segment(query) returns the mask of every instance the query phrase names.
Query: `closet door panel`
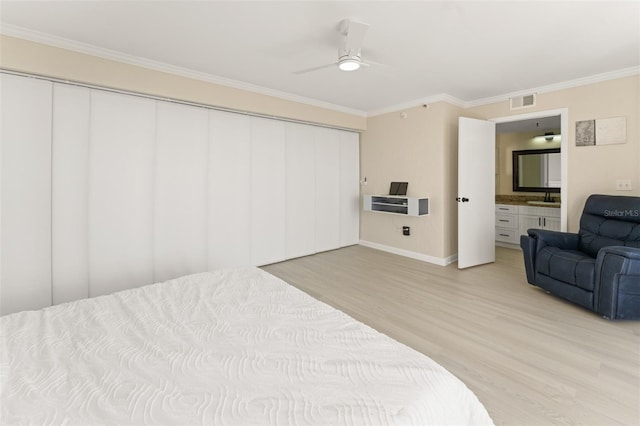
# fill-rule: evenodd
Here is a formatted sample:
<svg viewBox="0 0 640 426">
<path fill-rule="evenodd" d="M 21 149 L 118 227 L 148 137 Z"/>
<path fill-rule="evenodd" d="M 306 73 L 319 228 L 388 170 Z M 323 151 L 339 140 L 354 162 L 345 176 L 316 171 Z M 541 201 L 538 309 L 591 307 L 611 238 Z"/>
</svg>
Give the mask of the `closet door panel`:
<svg viewBox="0 0 640 426">
<path fill-rule="evenodd" d="M 342 131 L 339 133 L 340 143 L 340 247 L 358 244 L 359 240 L 359 210 L 360 206 L 359 165 L 359 133 Z"/>
<path fill-rule="evenodd" d="M 1 74 L 0 81 L 2 88 L 0 108 L 1 132 L 1 207 L 0 211 L 2 224 L 0 256 L 0 315 L 26 310 L 37 309 L 51 305 L 51 137 L 52 83 L 40 80 Z"/>
<path fill-rule="evenodd" d="M 286 255 L 288 259 L 313 254 L 315 250 L 315 145 L 314 141 L 315 133 L 315 128 L 309 125 L 286 123 Z"/>
<path fill-rule="evenodd" d="M 152 227 L 154 153 L 156 102 L 147 99 L 92 90 L 89 168 L 89 235 L 90 297 L 153 283 Z"/>
<path fill-rule="evenodd" d="M 280 121 L 251 117 L 251 183 L 252 205 L 251 209 L 252 265 L 263 265 L 280 261 L 286 259 L 286 209 L 285 186 L 285 141 L 284 122 Z"/>
<path fill-rule="evenodd" d="M 251 125 L 250 118 L 245 115 L 215 111 L 210 111 L 209 154 L 209 179 L 208 216 L 209 230 L 208 235 L 209 249 L 208 270 L 224 267 L 251 265 Z"/>
<path fill-rule="evenodd" d="M 88 182 L 90 89 L 54 83 L 53 114 L 52 164 L 52 279 L 53 303 L 57 304 L 88 297 L 89 293 L 88 226 Z"/>
<path fill-rule="evenodd" d="M 193 273 L 205 271 L 207 267 L 207 172 L 208 140 L 208 112 L 204 109 L 158 101 L 157 108 L 157 124 L 155 168 L 154 227 L 153 239 L 154 253 L 154 281 L 158 282 Z"/>
<path fill-rule="evenodd" d="M 335 249 L 340 246 L 340 181 L 339 140 L 338 131 L 324 128 L 316 128 L 315 159 L 316 181 L 315 187 L 316 207 L 316 223 L 315 230 L 316 234 L 315 243 L 317 252 Z"/>
</svg>

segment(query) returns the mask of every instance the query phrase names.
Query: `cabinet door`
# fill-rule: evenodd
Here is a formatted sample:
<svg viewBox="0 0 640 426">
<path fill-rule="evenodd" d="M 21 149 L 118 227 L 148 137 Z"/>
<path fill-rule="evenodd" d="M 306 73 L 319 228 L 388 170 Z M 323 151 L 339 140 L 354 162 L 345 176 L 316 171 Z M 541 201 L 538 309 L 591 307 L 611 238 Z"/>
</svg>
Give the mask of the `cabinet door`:
<svg viewBox="0 0 640 426">
<path fill-rule="evenodd" d="M 251 127 L 250 117 L 244 115 L 210 110 L 209 151 L 208 246 L 208 270 L 224 267 L 251 265 L 251 222 L 252 218 L 251 203 Z M 261 210 L 268 210 L 268 206 L 262 206 Z"/>
<path fill-rule="evenodd" d="M 360 187 L 359 180 L 359 134 L 354 132 L 340 132 L 340 151 L 339 155 L 340 159 L 340 244 L 341 247 L 357 244 L 359 241 L 359 207 L 360 203 L 359 198 Z"/>
<path fill-rule="evenodd" d="M 62 84 L 55 84 L 53 105 L 52 200 L 52 281 L 53 303 L 57 304 L 89 297 L 89 234 L 88 223 L 89 161 L 90 107 L 90 89 Z"/>
<path fill-rule="evenodd" d="M 520 235 L 527 235 L 527 230 L 532 228 L 537 229 L 542 229 L 543 227 L 542 220 L 540 216 L 525 215 L 519 215 L 519 231 Z"/>
<path fill-rule="evenodd" d="M 544 225 L 544 229 L 549 230 L 556 231 L 560 231 L 561 229 L 561 219 L 557 217 L 549 217 L 545 216 L 544 218 L 543 216 Z"/>
<path fill-rule="evenodd" d="M 316 231 L 315 244 L 317 252 L 335 249 L 340 246 L 340 185 L 339 136 L 336 130 L 321 128 L 316 128 L 315 159 L 316 181 L 315 185 L 316 203 Z"/>
<path fill-rule="evenodd" d="M 185 275 L 207 270 L 207 222 L 206 218 L 207 204 L 208 128 L 208 110 L 165 102 L 157 102 L 157 120 L 155 161 L 153 253 L 154 263 L 154 281 L 159 282 Z"/>
<path fill-rule="evenodd" d="M 251 254 L 252 264 L 258 266 L 285 260 L 286 228 L 285 167 L 285 141 L 284 122 L 275 120 L 251 117 L 251 192 L 252 196 L 251 217 L 251 239 L 252 243 Z"/>
<path fill-rule="evenodd" d="M 2 74 L 0 78 L 2 89 L 0 112 L 1 132 L 0 136 L 1 150 L 1 217 L 2 221 L 0 274 L 0 315 L 26 310 L 37 309 L 51 305 L 51 163 L 52 83 L 40 80 Z"/>
<path fill-rule="evenodd" d="M 309 125 L 286 123 L 286 258 L 293 258 L 313 254 L 315 250 L 316 201 L 315 194 L 315 145 L 314 140 L 315 128 Z"/>
<path fill-rule="evenodd" d="M 89 242 L 90 296 L 95 296 L 152 283 L 153 279 L 153 228 L 152 211 L 153 207 L 154 149 L 156 126 L 156 102 L 138 97 L 111 93 L 94 90 L 91 94 L 91 118 L 89 164 Z"/>
</svg>

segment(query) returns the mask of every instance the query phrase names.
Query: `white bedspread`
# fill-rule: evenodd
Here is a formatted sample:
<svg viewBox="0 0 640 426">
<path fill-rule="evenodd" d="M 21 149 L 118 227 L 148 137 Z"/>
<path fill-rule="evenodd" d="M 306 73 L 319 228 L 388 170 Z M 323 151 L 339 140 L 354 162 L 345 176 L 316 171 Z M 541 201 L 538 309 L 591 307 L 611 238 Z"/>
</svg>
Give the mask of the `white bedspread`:
<svg viewBox="0 0 640 426">
<path fill-rule="evenodd" d="M 275 424 L 359 425 L 378 424 L 475 424 L 493 424 L 484 407 L 464 384 L 432 360 L 315 299 L 256 267 L 197 274 L 116 294 L 51 307 L 43 310 L 13 314 L 1 318 L 1 424 L 205 424 L 228 425 Z"/>
</svg>

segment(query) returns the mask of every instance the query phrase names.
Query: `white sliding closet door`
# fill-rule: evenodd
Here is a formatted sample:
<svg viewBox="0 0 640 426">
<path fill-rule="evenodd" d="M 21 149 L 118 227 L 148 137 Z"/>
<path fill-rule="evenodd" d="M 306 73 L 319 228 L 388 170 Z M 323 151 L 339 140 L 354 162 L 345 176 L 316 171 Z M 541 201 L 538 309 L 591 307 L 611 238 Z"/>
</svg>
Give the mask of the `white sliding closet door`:
<svg viewBox="0 0 640 426">
<path fill-rule="evenodd" d="M 209 248 L 208 270 L 222 267 L 243 266 L 251 265 L 251 125 L 249 116 L 210 110 L 209 153 L 208 240 Z"/>
<path fill-rule="evenodd" d="M 358 244 L 359 240 L 359 208 L 360 204 L 359 193 L 359 133 L 351 132 L 342 131 L 339 135 L 340 139 L 340 247 Z"/>
<path fill-rule="evenodd" d="M 288 259 L 313 254 L 315 250 L 315 150 L 315 128 L 309 125 L 286 123 L 286 255 Z"/>
<path fill-rule="evenodd" d="M 253 265 L 263 265 L 284 260 L 286 256 L 286 209 L 285 186 L 285 139 L 284 122 L 275 120 L 251 117 L 251 194 L 252 198 L 251 215 L 251 237 L 252 243 L 251 260 Z"/>
<path fill-rule="evenodd" d="M 158 102 L 155 166 L 154 227 L 153 239 L 154 281 L 159 282 L 185 275 L 207 270 L 207 182 L 208 152 L 208 110 L 165 102 Z"/>
<path fill-rule="evenodd" d="M 152 236 L 153 231 L 152 210 L 153 206 L 154 150 L 156 123 L 156 102 L 143 98 L 97 91 L 91 91 L 91 123 L 89 160 L 89 241 L 90 295 L 95 296 L 152 283 L 153 279 Z"/>
<path fill-rule="evenodd" d="M 339 132 L 332 129 L 316 128 L 315 153 L 316 182 L 315 186 L 316 208 L 315 244 L 317 252 L 335 249 L 340 246 L 340 165 Z"/>
<path fill-rule="evenodd" d="M 51 305 L 51 125 L 52 83 L 40 80 L 1 74 L 0 81 L 2 88 L 0 109 L 1 131 L 1 204 L 0 293 L 0 314 L 6 314 L 28 309 L 37 309 Z"/>
<path fill-rule="evenodd" d="M 89 297 L 88 220 L 88 196 L 89 186 L 88 179 L 90 107 L 90 89 L 62 84 L 54 84 L 53 114 L 52 183 L 52 281 L 53 303 L 57 304 Z"/>
</svg>

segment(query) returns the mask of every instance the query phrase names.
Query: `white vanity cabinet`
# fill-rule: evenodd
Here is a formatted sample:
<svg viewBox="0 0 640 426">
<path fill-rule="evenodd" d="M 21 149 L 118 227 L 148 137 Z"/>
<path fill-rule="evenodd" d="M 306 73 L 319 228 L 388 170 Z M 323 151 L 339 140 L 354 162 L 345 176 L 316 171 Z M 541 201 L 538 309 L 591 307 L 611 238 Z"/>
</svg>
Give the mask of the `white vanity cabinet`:
<svg viewBox="0 0 640 426">
<path fill-rule="evenodd" d="M 527 235 L 527 230 L 532 228 L 559 231 L 561 227 L 560 212 L 560 208 L 522 205 L 496 204 L 495 213 L 495 240 L 500 243 L 504 243 L 518 245 L 520 240 L 520 235 Z M 506 247 L 512 247 L 507 244 Z"/>
<path fill-rule="evenodd" d="M 513 244 L 518 244 L 519 240 L 518 226 L 519 222 L 518 210 L 518 206 L 516 205 L 496 204 L 495 215 L 495 240 L 501 242 Z"/>
<path fill-rule="evenodd" d="M 519 206 L 519 235 L 527 235 L 527 230 L 532 228 L 556 231 L 560 231 L 561 227 L 560 212 L 560 208 L 528 206 Z"/>
</svg>

